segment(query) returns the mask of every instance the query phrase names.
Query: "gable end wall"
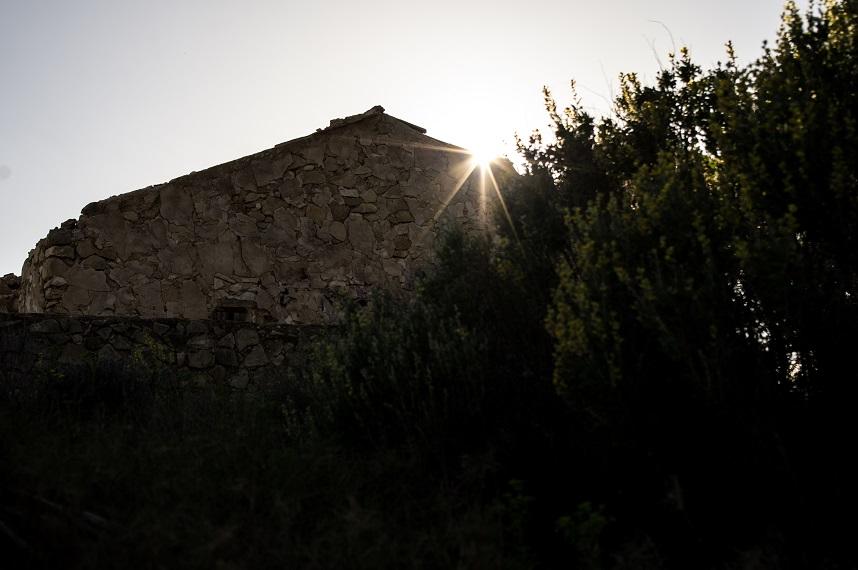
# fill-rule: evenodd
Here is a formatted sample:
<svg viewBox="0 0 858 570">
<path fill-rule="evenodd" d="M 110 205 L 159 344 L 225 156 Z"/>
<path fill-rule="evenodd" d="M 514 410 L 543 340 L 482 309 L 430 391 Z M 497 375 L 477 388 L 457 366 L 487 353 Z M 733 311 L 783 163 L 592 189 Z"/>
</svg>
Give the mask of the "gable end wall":
<svg viewBox="0 0 858 570">
<path fill-rule="evenodd" d="M 468 156 L 385 114 L 376 114 L 357 121 L 333 127 L 262 152 L 171 181 L 88 205 L 78 220 L 69 220 L 38 243 L 24 264 L 19 302 L 20 312 L 200 319 L 232 313 L 257 322 L 324 323 L 334 318 L 334 307 L 339 296 L 364 297 L 377 286 L 399 293 L 412 287 L 416 276 L 430 264 L 434 242 L 445 224 L 457 224 L 472 232 L 484 232 L 487 217 L 480 203 L 478 175 L 473 173 L 444 208 L 468 168 Z"/>
</svg>

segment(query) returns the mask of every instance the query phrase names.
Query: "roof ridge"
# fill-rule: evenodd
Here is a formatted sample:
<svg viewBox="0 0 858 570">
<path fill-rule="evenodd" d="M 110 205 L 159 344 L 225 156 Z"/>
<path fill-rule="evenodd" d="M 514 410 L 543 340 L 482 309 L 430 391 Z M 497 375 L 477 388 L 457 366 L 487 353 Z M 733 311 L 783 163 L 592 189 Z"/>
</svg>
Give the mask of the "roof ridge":
<svg viewBox="0 0 858 570">
<path fill-rule="evenodd" d="M 379 104 L 362 113 L 341 118 L 336 118 L 331 120 L 328 127 L 322 129 L 318 129 L 319 132 L 342 127 L 359 122 L 377 115 L 386 115 L 384 107 Z M 388 117 L 397 121 L 425 135 L 428 130 L 417 125 L 387 114 Z"/>
</svg>

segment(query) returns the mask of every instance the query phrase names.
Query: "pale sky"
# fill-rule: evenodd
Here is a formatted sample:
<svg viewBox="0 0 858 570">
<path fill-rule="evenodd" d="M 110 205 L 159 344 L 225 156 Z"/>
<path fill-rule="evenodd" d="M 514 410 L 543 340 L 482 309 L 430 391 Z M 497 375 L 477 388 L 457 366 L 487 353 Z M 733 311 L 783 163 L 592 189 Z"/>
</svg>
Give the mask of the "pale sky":
<svg viewBox="0 0 858 570">
<path fill-rule="evenodd" d="M 634 71 L 651 80 L 673 46 L 688 45 L 696 62 L 706 67 L 724 57 L 724 42 L 732 39 L 743 62 L 757 58 L 763 38 L 774 39 L 782 6 L 782 0 L 590 0 L 405 1 L 369 0 L 316 1 L 230 0 L 63 1 L 0 0 L 0 274 L 19 273 L 29 250 L 56 225 L 77 215 L 87 203 L 167 180 L 258 151 L 327 126 L 330 119 L 362 112 L 379 103 L 392 115 L 427 128 L 430 136 L 465 147 L 490 146 L 501 152 L 510 150 L 514 132 L 525 134 L 546 123 L 541 94 L 542 85 L 551 87 L 560 103 L 568 102 L 568 82 L 575 78 L 585 104 L 597 112 L 607 111 L 619 72 Z"/>
</svg>

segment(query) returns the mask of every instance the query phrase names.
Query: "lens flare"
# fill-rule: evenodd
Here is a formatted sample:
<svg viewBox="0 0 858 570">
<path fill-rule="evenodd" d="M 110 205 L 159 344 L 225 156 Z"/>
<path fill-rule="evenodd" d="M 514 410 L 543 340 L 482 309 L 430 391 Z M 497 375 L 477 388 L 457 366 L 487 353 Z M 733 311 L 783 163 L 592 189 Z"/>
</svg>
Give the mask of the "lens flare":
<svg viewBox="0 0 858 570">
<path fill-rule="evenodd" d="M 440 201 L 440 206 L 433 215 L 432 220 L 437 222 L 453 200 L 468 182 L 476 171 L 478 175 L 473 182 L 478 184 L 480 217 L 485 221 L 489 215 L 488 198 L 493 194 L 517 242 L 518 240 L 517 232 L 511 217 L 493 169 L 497 169 L 515 175 L 515 171 L 508 159 L 503 158 L 502 152 L 497 151 L 497 145 L 490 144 L 473 146 L 468 149 L 442 143 L 435 144 L 417 143 L 410 141 L 400 141 L 385 139 L 384 145 L 400 146 L 413 151 L 417 149 L 447 153 L 452 156 L 462 157 L 454 171 L 456 179 L 452 187 Z M 431 227 L 426 225 L 417 241 L 421 241 Z"/>
<path fill-rule="evenodd" d="M 484 170 L 490 167 L 497 158 L 499 154 L 487 149 L 478 149 L 470 149 L 471 160 L 475 166 L 479 167 Z"/>
</svg>

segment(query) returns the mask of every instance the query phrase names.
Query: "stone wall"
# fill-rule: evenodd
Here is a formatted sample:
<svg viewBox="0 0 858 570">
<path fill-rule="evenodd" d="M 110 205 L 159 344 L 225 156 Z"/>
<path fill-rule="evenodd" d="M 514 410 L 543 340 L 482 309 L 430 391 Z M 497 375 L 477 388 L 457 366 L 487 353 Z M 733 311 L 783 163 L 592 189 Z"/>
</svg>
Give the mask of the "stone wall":
<svg viewBox="0 0 858 570">
<path fill-rule="evenodd" d="M 8 274 L 0 278 L 0 313 L 13 313 L 17 312 L 18 300 L 18 295 L 20 290 L 21 282 L 21 278 L 12 274 Z"/>
<path fill-rule="evenodd" d="M 113 317 L 74 317 L 55 315 L 22 314 L 16 315 L 0 314 L 0 384 L 7 386 L 41 375 L 51 375 L 67 367 L 103 363 L 126 363 L 137 369 L 168 373 L 178 379 L 199 384 L 218 384 L 249 391 L 262 388 L 267 381 L 283 377 L 289 369 L 299 368 L 305 360 L 311 340 L 320 334 L 331 334 L 330 329 L 309 326 L 218 322 L 205 320 L 189 321 L 177 319 L 144 319 Z"/>
<path fill-rule="evenodd" d="M 381 287 L 395 292 L 410 290 L 416 277 L 431 263 L 434 240 L 445 225 L 459 225 L 467 231 L 485 232 L 487 217 L 476 174 L 468 177 L 470 157 L 459 149 L 426 136 L 423 129 L 384 114 L 379 106 L 362 115 L 333 121 L 329 128 L 262 152 L 174 180 L 85 206 L 79 219 L 65 222 L 37 244 L 24 265 L 19 306 L 20 312 L 80 315 L 118 315 L 151 318 L 173 317 L 315 324 L 330 322 L 335 316 L 335 303 L 340 296 L 365 297 L 372 288 Z"/>
</svg>

